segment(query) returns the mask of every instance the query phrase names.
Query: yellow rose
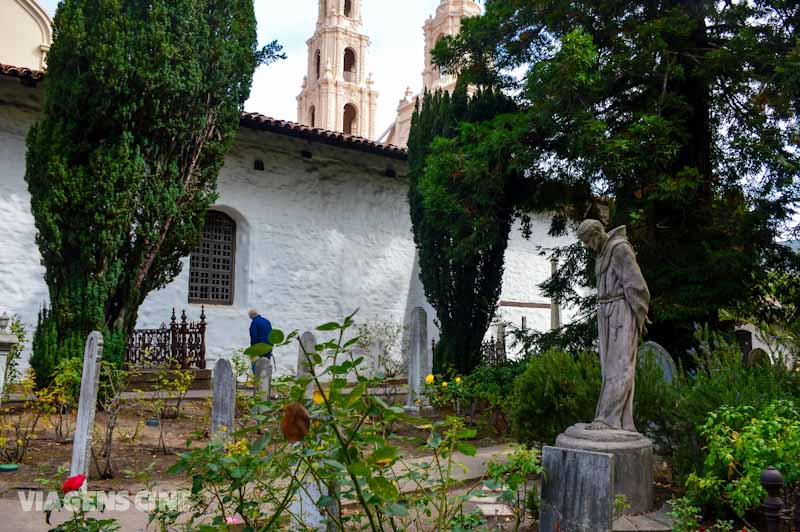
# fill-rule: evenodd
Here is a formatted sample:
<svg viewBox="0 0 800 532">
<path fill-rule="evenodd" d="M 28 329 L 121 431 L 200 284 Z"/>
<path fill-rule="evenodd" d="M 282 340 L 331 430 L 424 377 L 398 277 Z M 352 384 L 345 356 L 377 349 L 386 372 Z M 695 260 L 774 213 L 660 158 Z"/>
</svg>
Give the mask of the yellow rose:
<svg viewBox="0 0 800 532">
<path fill-rule="evenodd" d="M 461 377 L 456 377 L 455 381 L 458 385 L 459 382 L 460 384 L 462 380 Z"/>
<path fill-rule="evenodd" d="M 443 381 L 441 385 L 444 389 L 445 388 L 448 386 L 448 382 L 447 381 Z"/>
<path fill-rule="evenodd" d="M 328 392 L 325 392 L 324 396 L 324 398 L 322 393 L 318 390 L 314 390 L 313 394 L 312 399 L 315 404 L 320 405 L 326 400 L 324 399 L 329 399 L 330 397 Z"/>
<path fill-rule="evenodd" d="M 434 380 L 435 380 L 434 375 L 430 374 L 426 377 L 425 381 L 428 385 L 433 384 Z"/>
</svg>

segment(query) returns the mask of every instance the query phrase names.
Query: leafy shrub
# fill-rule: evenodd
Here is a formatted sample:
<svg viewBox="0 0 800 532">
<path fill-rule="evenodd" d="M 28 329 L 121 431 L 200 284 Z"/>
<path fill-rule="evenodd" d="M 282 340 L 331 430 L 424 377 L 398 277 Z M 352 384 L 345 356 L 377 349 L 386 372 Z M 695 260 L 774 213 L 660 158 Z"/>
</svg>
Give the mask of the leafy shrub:
<svg viewBox="0 0 800 532">
<path fill-rule="evenodd" d="M 794 400 L 800 397 L 800 375 L 781 365 L 767 365 L 748 368 L 736 343 L 706 329 L 699 329 L 696 334 L 699 347 L 692 354 L 694 370 L 681 372 L 677 391 L 679 395 L 674 408 L 664 410 L 665 430 L 672 456 L 677 481 L 683 481 L 694 471 L 702 471 L 705 459 L 704 440 L 700 433 L 708 418 L 709 413 L 718 411 L 722 406 L 739 407 L 749 406 L 759 413 L 776 399 Z"/>
<path fill-rule="evenodd" d="M 700 429 L 700 434 L 706 444 L 707 453 L 701 471 L 691 474 L 687 480 L 690 497 L 697 503 L 729 506 L 741 517 L 748 510 L 760 507 L 766 494 L 760 484 L 760 475 L 765 468 L 772 465 L 782 472 L 786 481 L 791 485 L 800 479 L 800 411 L 794 403 L 778 400 L 759 410 L 751 406 L 728 407 L 723 406 L 709 415 L 706 422 Z"/>
<path fill-rule="evenodd" d="M 598 356 L 594 353 L 586 352 L 575 355 L 559 350 L 551 350 L 537 356 L 531 357 L 524 372 L 514 382 L 514 395 L 511 401 L 512 421 L 515 434 L 522 443 L 529 445 L 540 443 L 552 443 L 559 434 L 572 424 L 589 421 L 593 419 L 601 386 L 601 371 Z"/>
</svg>

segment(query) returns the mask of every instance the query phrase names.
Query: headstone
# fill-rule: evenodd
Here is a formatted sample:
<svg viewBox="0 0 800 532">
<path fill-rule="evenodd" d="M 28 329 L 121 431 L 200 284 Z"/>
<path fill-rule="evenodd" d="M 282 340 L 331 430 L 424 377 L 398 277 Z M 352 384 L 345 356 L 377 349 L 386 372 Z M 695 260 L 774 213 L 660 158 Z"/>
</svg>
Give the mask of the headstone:
<svg viewBox="0 0 800 532">
<path fill-rule="evenodd" d="M 432 372 L 432 361 L 428 356 L 427 319 L 427 315 L 424 309 L 420 307 L 415 307 L 412 312 L 409 330 L 410 338 L 410 346 L 408 362 L 408 389 L 406 409 L 414 411 L 419 409 L 417 399 L 422 399 L 422 386 L 426 376 Z"/>
<path fill-rule="evenodd" d="M 91 453 L 94 424 L 98 392 L 100 372 L 103 352 L 103 337 L 100 332 L 94 331 L 88 336 L 85 346 L 77 419 L 74 434 L 72 456 L 70 467 L 70 476 L 83 475 L 88 476 Z"/>
<path fill-rule="evenodd" d="M 322 495 L 322 490 L 310 472 L 306 474 L 305 479 L 297 494 L 290 504 L 290 510 L 293 515 L 297 516 L 300 522 L 298 525 L 313 530 L 321 530 L 326 521 L 326 517 L 315 504 Z M 312 375 L 306 354 L 310 355 L 316 352 L 316 339 L 313 333 L 307 331 L 301 335 L 298 351 L 297 378 L 306 378 Z M 315 382 L 310 382 L 306 389 L 306 398 L 313 397 L 313 392 L 316 388 Z M 334 501 L 328 509 L 332 512 L 338 511 L 338 507 Z M 329 523 L 326 530 L 337 530 L 333 524 Z"/>
<path fill-rule="evenodd" d="M 0 403 L 4 395 L 4 390 L 8 356 L 13 348 L 17 345 L 18 341 L 15 335 L 10 333 L 4 328 L 0 328 Z"/>
<path fill-rule="evenodd" d="M 668 383 L 672 384 L 677 377 L 677 366 L 667 350 L 657 343 L 652 341 L 648 341 L 641 346 L 637 353 L 638 364 L 643 365 L 648 357 L 652 357 L 661 369 L 664 380 Z"/>
<path fill-rule="evenodd" d="M 236 383 L 232 367 L 229 361 L 225 359 L 219 359 L 214 366 L 213 376 L 212 425 L 211 432 L 213 437 L 220 434 L 223 439 L 227 439 L 234 426 Z"/>
<path fill-rule="evenodd" d="M 614 483 L 614 458 L 611 454 L 544 446 L 542 453 L 542 462 L 545 472 L 542 482 L 540 520 L 539 531 L 544 532 L 610 532 L 612 528 L 615 496 Z"/>
<path fill-rule="evenodd" d="M 256 382 L 255 391 L 262 400 L 268 400 L 271 396 L 271 384 L 273 369 L 272 358 L 260 357 L 255 361 L 255 378 Z"/>
<path fill-rule="evenodd" d="M 297 379 L 311 377 L 312 373 L 308 363 L 308 358 L 306 355 L 311 355 L 316 352 L 316 339 L 313 333 L 307 331 L 300 336 L 300 347 L 298 348 Z M 311 398 L 316 385 L 312 382 L 308 384 L 306 391 L 306 396 Z"/>
<path fill-rule="evenodd" d="M 746 367 L 750 368 L 759 367 L 769 366 L 771 363 L 771 358 L 765 350 L 761 348 L 755 348 L 750 351 L 747 356 L 745 362 Z"/>
</svg>

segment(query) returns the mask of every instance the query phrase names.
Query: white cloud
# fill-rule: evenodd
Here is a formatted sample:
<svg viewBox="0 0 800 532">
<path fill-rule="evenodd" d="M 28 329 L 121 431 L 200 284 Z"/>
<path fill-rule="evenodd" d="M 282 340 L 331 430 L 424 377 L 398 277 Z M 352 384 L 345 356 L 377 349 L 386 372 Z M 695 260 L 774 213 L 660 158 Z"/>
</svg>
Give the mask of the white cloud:
<svg viewBox="0 0 800 532">
<path fill-rule="evenodd" d="M 405 0 L 398 2 L 387 0 L 364 0 L 363 11 L 364 32 L 371 37 L 372 44 L 367 68 L 373 75 L 376 90 L 380 92 L 376 122 L 376 134 L 381 134 L 394 120 L 398 102 L 403 96 L 408 85 L 417 93 L 422 87 L 421 73 L 423 68 L 424 43 L 422 25 L 429 15 L 433 14 L 441 0 Z M 259 28 L 259 40 L 263 44 L 278 38 L 288 56 L 286 60 L 258 69 L 255 75 L 250 99 L 246 105 L 246 110 L 260 113 L 281 119 L 295 121 L 297 117 L 296 101 L 306 69 L 307 51 L 306 42 L 314 33 L 318 10 L 318 0 L 254 0 Z M 39 0 L 47 11 L 53 14 L 59 0 Z"/>
</svg>

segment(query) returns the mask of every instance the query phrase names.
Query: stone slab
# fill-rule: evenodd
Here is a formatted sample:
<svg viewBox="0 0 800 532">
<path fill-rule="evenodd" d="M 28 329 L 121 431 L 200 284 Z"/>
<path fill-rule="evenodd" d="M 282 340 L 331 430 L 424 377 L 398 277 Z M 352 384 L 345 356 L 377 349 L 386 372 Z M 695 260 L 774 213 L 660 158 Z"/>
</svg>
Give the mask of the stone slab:
<svg viewBox="0 0 800 532">
<path fill-rule="evenodd" d="M 612 531 L 613 505 L 615 496 L 614 485 L 614 458 L 612 454 L 545 446 L 542 452 L 542 461 L 545 472 L 542 484 L 540 522 L 540 532 L 608 532 Z"/>
<path fill-rule="evenodd" d="M 486 517 L 514 517 L 514 513 L 508 505 L 504 504 L 491 504 L 486 503 L 482 504 L 478 504 L 478 508 L 482 515 Z"/>
<path fill-rule="evenodd" d="M 613 528 L 613 532 L 671 532 L 674 521 L 670 516 L 666 514 L 667 509 L 665 508 L 658 512 L 642 515 L 625 515 L 621 516 L 614 521 Z"/>
<path fill-rule="evenodd" d="M 653 482 L 653 442 L 639 433 L 621 430 L 587 430 L 587 424 L 577 424 L 569 428 L 556 439 L 557 447 L 604 453 L 614 454 L 614 485 L 616 494 L 625 496 L 630 507 L 626 512 L 632 514 L 643 514 L 653 510 L 654 493 Z"/>
</svg>

